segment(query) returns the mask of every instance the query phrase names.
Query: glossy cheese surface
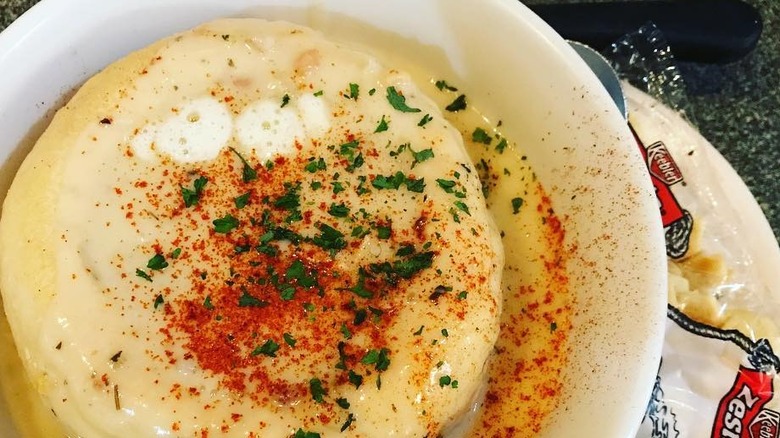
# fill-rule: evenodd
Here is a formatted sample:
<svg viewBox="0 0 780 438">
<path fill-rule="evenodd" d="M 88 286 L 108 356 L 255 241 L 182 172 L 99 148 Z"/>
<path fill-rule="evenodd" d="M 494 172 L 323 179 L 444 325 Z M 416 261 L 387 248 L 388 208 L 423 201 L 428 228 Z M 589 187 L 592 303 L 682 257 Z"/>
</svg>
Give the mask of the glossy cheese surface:
<svg viewBox="0 0 780 438">
<path fill-rule="evenodd" d="M 0 278 L 6 312 L 28 375 L 67 432 L 75 436 L 289 436 L 303 430 L 326 436 L 437 436 L 459 421 L 484 388 L 485 367 L 499 332 L 503 249 L 460 134 L 405 73 L 382 66 L 375 58 L 328 41 L 314 31 L 292 24 L 249 19 L 215 20 L 125 57 L 89 81 L 57 116 L 21 168 L 6 201 L 0 229 Z"/>
</svg>

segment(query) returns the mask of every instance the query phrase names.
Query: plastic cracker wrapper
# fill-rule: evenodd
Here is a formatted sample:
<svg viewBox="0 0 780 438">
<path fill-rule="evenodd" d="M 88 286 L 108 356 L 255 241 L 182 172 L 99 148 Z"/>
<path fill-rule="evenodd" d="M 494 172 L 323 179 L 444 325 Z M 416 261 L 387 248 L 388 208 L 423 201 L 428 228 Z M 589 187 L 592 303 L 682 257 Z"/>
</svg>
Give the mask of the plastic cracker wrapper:
<svg viewBox="0 0 780 438">
<path fill-rule="evenodd" d="M 624 83 L 630 124 L 648 167 L 657 195 L 665 231 L 669 276 L 669 301 L 664 349 L 654 390 L 637 438 L 681 437 L 700 438 L 780 438 L 780 388 L 780 357 L 780 280 L 780 252 L 777 241 L 757 204 L 742 181 L 724 159 L 698 132 L 689 121 L 695 119 L 688 109 L 682 80 L 670 50 L 657 28 L 648 25 L 615 43 L 606 54 L 623 78 L 637 87 Z"/>
</svg>

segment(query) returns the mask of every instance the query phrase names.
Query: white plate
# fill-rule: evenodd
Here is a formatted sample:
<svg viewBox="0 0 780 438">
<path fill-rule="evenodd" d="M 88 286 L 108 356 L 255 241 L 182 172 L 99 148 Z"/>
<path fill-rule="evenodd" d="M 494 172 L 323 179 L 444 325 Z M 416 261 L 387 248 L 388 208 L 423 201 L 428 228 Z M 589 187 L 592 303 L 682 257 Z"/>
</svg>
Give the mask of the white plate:
<svg viewBox="0 0 780 438">
<path fill-rule="evenodd" d="M 6 169 L 14 169 L 43 127 L 40 121 L 61 102 L 64 95 L 108 63 L 159 38 L 218 16 L 250 15 L 289 20 L 317 28 L 336 39 L 355 40 L 368 44 L 391 37 L 402 55 L 428 69 L 455 79 L 507 121 L 505 133 L 524 147 L 537 175 L 550 193 L 556 214 L 563 219 L 571 259 L 568 265 L 571 289 L 577 302 L 573 324 L 570 361 L 563 373 L 567 389 L 542 436 L 633 437 L 644 412 L 660 358 L 666 302 L 666 275 L 662 233 L 654 198 L 643 164 L 627 128 L 598 81 L 571 48 L 542 21 L 516 0 L 380 1 L 358 0 L 289 0 L 283 3 L 271 0 L 43 0 L 0 35 L 0 133 L 0 159 Z M 9 424 L 0 411 L 0 436 L 13 437 Z M 0 183 L 0 193 L 4 193 L 13 173 L 6 171 Z"/>
</svg>

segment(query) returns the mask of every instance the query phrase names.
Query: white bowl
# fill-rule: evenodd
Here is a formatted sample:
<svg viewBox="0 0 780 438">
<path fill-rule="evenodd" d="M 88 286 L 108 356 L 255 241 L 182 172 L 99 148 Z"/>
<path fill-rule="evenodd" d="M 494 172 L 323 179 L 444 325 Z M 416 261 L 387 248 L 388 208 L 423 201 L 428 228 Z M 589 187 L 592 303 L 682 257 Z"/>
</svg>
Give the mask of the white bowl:
<svg viewBox="0 0 780 438">
<path fill-rule="evenodd" d="M 164 0 L 78 0 L 64 1 L 44 0 L 0 34 L 0 158 L 4 170 L 0 177 L 0 193 L 4 194 L 17 166 L 44 127 L 47 119 L 74 87 L 114 60 L 157 39 L 216 17 L 246 15 L 293 21 L 319 29 L 335 38 L 366 43 L 390 38 L 406 58 L 430 70 L 449 74 L 480 100 L 490 102 L 491 110 L 513 119 L 504 132 L 524 147 L 566 230 L 565 246 L 573 251 L 568 265 L 570 285 L 576 301 L 570 360 L 564 372 L 565 394 L 541 435 L 560 437 L 633 437 L 641 421 L 659 363 L 666 306 L 666 274 L 662 232 L 656 203 L 641 157 L 623 120 L 594 76 L 566 43 L 537 17 L 516 0 L 397 0 L 393 1 L 339 0 L 324 2 L 317 0 Z M 11 438 L 17 436 L 0 401 L 0 436 Z"/>
</svg>

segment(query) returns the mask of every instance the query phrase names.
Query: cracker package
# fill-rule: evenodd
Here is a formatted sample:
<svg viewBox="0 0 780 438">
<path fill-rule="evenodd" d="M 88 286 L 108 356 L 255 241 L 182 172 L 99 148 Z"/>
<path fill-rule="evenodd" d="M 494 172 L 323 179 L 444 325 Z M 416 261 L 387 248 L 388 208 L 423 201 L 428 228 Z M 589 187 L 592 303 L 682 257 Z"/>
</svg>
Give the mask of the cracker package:
<svg viewBox="0 0 780 438">
<path fill-rule="evenodd" d="M 657 28 L 648 25 L 615 43 L 606 55 L 624 79 L 630 126 L 644 157 L 656 191 L 665 231 L 669 275 L 668 306 L 665 344 L 654 391 L 636 438 L 684 437 L 699 438 L 780 438 L 780 388 L 776 394 L 775 386 L 780 385 L 780 327 L 780 248 L 760 208 L 743 182 L 718 152 L 694 129 L 694 116 L 688 109 L 682 80 L 670 50 Z"/>
</svg>

